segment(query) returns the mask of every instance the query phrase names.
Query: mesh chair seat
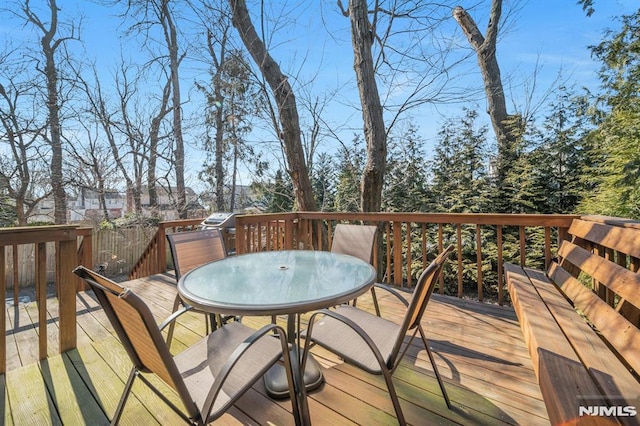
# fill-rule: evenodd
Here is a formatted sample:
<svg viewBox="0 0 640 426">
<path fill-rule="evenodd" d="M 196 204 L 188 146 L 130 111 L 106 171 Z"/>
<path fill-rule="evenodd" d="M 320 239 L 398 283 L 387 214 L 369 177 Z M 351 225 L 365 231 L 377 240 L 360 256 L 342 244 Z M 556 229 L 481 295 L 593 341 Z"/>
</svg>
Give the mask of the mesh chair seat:
<svg viewBox="0 0 640 426">
<path fill-rule="evenodd" d="M 200 412 L 204 412 L 206 405 L 206 398 L 216 379 L 220 377 L 222 367 L 228 359 L 232 359 L 233 353 L 241 344 L 252 336 L 256 330 L 247 327 L 240 323 L 236 322 L 222 327 L 174 357 L 174 361 L 187 388 Z M 213 412 L 225 412 L 234 402 L 232 396 L 244 392 L 255 382 L 255 378 L 261 377 L 271 365 L 275 364 L 282 355 L 282 348 L 278 339 L 270 338 L 263 338 L 256 342 L 252 349 L 234 368 L 232 372 L 226 379 L 216 399 L 212 409 Z"/>
<path fill-rule="evenodd" d="M 380 317 L 374 316 L 367 312 L 349 305 L 341 305 L 334 310 L 330 311 L 323 317 L 315 322 L 313 329 L 313 341 L 321 346 L 329 348 L 333 351 L 337 352 L 346 360 L 373 374 L 382 374 L 381 368 L 376 358 L 362 337 L 363 332 L 372 340 L 387 365 L 390 361 L 394 346 L 399 334 L 402 330 L 398 324 Z M 360 332 L 354 330 L 353 326 L 348 325 L 332 316 L 332 313 L 350 320 L 361 328 Z M 301 335 L 306 338 L 306 330 Z"/>
</svg>

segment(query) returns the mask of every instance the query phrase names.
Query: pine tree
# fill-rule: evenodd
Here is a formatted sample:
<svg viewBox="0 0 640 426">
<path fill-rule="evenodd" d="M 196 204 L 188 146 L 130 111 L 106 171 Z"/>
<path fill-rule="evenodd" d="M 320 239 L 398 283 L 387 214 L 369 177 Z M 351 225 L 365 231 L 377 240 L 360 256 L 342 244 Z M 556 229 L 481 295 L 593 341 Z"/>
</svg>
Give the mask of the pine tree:
<svg viewBox="0 0 640 426">
<path fill-rule="evenodd" d="M 387 162 L 387 171 L 385 184 L 383 190 L 383 210 L 393 212 L 429 212 L 433 207 L 429 203 L 430 196 L 427 183 L 427 163 L 421 149 L 424 142 L 418 134 L 418 129 L 411 123 L 406 131 L 396 139 L 392 139 L 389 143 L 389 154 Z"/>
<path fill-rule="evenodd" d="M 482 212 L 489 209 L 489 196 L 490 190 L 487 170 L 488 164 L 488 153 L 486 145 L 487 126 L 476 127 L 477 112 L 467 109 L 463 118 L 448 120 L 443 126 L 439 134 L 439 141 L 435 149 L 436 154 L 433 159 L 431 168 L 433 174 L 432 189 L 434 196 L 434 201 L 439 211 L 452 212 Z"/>
<path fill-rule="evenodd" d="M 598 164 L 600 171 L 595 180 L 596 188 L 591 196 L 584 199 L 580 206 L 580 212 L 620 216 L 640 219 L 640 136 L 638 132 L 640 124 L 640 9 L 636 13 L 622 17 L 623 26 L 618 33 L 609 32 L 605 40 L 592 48 L 593 55 L 603 63 L 599 74 L 604 92 L 604 107 L 592 109 L 596 118 L 605 117 L 598 122 L 598 127 L 589 137 L 595 151 L 593 155 L 602 162 Z"/>
<path fill-rule="evenodd" d="M 335 211 L 356 212 L 361 211 L 361 190 L 360 179 L 364 165 L 365 159 L 365 154 L 362 141 L 358 135 L 354 140 L 352 149 L 350 150 L 343 146 L 338 153 L 339 166 L 335 199 Z"/>
</svg>

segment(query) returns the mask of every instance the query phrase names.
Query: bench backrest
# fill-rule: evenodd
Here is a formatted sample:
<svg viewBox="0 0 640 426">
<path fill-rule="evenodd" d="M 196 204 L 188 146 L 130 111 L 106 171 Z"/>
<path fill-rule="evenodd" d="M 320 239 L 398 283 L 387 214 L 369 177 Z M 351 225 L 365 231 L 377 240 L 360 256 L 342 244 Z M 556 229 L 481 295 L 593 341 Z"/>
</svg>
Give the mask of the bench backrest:
<svg viewBox="0 0 640 426">
<path fill-rule="evenodd" d="M 558 261 L 550 264 L 547 274 L 573 304 L 576 309 L 581 312 L 630 368 L 640 375 L 640 222 L 595 216 L 587 216 L 580 219 L 574 219 L 568 232 L 571 240 L 563 242 L 558 253 Z"/>
</svg>

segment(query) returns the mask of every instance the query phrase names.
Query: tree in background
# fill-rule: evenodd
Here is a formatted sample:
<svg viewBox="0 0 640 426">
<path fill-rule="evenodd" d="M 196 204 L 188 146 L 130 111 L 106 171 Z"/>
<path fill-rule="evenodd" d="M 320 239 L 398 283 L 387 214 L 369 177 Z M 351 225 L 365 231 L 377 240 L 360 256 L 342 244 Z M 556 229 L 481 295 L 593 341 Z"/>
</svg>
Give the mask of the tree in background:
<svg viewBox="0 0 640 426">
<path fill-rule="evenodd" d="M 336 193 L 336 169 L 334 165 L 334 159 L 327 153 L 320 153 L 312 171 L 311 179 L 317 206 L 319 207 L 319 211 L 335 211 Z"/>
<path fill-rule="evenodd" d="M 533 180 L 532 187 L 535 191 L 535 212 L 542 213 L 568 214 L 574 213 L 579 202 L 589 190 L 583 179 L 588 162 L 586 140 L 587 133 L 589 128 L 586 117 L 579 112 L 581 105 L 580 99 L 565 88 L 561 88 L 556 100 L 550 105 L 550 111 L 543 124 L 534 150 L 527 154 L 528 162 L 533 166 Z"/>
<path fill-rule="evenodd" d="M 287 171 L 292 181 L 297 208 L 304 211 L 313 211 L 317 209 L 302 145 L 301 138 L 300 124 L 295 96 L 287 77 L 281 70 L 279 65 L 270 54 L 264 42 L 258 35 L 251 19 L 244 0 L 229 0 L 232 11 L 232 22 L 244 44 L 267 83 L 275 100 L 277 107 L 277 119 L 274 113 L 274 128 L 278 129 L 278 134 L 287 163 Z"/>
<path fill-rule="evenodd" d="M 519 135 L 522 133 L 524 125 L 522 118 L 516 114 L 507 113 L 505 94 L 497 57 L 497 41 L 502 15 L 502 0 L 492 0 L 489 19 L 484 37 L 473 19 L 466 10 L 459 6 L 454 8 L 453 16 L 467 37 L 470 44 L 476 52 L 478 62 L 481 72 L 487 100 L 487 109 L 497 141 L 497 151 L 494 178 L 498 195 L 506 193 L 503 189 L 511 167 L 517 159 L 515 146 L 518 142 Z M 504 201 L 496 204 L 498 211 L 508 211 L 508 207 Z"/>
<path fill-rule="evenodd" d="M 489 156 L 486 139 L 488 130 L 485 125 L 478 128 L 476 122 L 478 115 L 476 111 L 465 109 L 465 117 L 447 120 L 440 131 L 434 157 L 431 164 L 432 182 L 433 204 L 438 211 L 454 213 L 466 213 L 485 212 L 489 207 L 489 196 L 491 192 L 487 171 Z"/>
<path fill-rule="evenodd" d="M 353 212 L 357 212 L 361 211 L 361 188 L 360 181 L 366 158 L 366 152 L 363 146 L 363 142 L 359 135 L 356 135 L 353 140 L 353 147 L 349 148 L 345 146 L 341 147 L 336 155 L 338 164 L 336 193 L 335 198 L 335 211 Z"/>
<path fill-rule="evenodd" d="M 599 169 L 595 181 L 596 188 L 591 196 L 584 199 L 579 208 L 584 212 L 635 218 L 640 218 L 640 137 L 637 130 L 640 126 L 640 10 L 634 14 L 622 17 L 622 29 L 618 32 L 608 32 L 604 41 L 592 48 L 593 56 L 603 63 L 599 75 L 604 93 L 592 110 L 593 116 L 597 121 L 597 127 L 589 137 L 600 163 L 594 165 Z"/>
<path fill-rule="evenodd" d="M 65 178 L 63 168 L 63 133 L 61 111 L 61 104 L 64 100 L 61 96 L 60 61 L 64 62 L 70 59 L 68 52 L 65 48 L 66 41 L 78 40 L 77 28 L 73 23 L 68 27 L 69 34 L 62 36 L 58 33 L 60 24 L 58 18 L 59 8 L 55 0 L 47 0 L 47 11 L 41 13 L 31 8 L 29 1 L 25 1 L 20 7 L 21 11 L 26 22 L 33 26 L 41 33 L 40 46 L 40 52 L 44 61 L 44 68 L 36 62 L 36 69 L 43 73 L 46 85 L 44 97 L 42 104 L 46 105 L 48 116 L 48 132 L 41 134 L 50 147 L 50 174 L 52 191 L 54 202 L 54 223 L 59 224 L 67 223 L 67 197 L 65 189 Z"/>
<path fill-rule="evenodd" d="M 293 210 L 294 200 L 293 186 L 289 180 L 284 178 L 284 174 L 281 169 L 275 172 L 274 180 L 266 183 L 259 183 L 255 182 L 252 186 L 255 192 L 259 194 L 259 200 L 258 202 L 266 213 L 270 213 L 289 212 Z"/>
<path fill-rule="evenodd" d="M 389 157 L 387 161 L 387 172 L 383 194 L 383 210 L 391 212 L 428 212 L 433 210 L 427 172 L 428 167 L 422 148 L 424 142 L 418 133 L 418 128 L 411 122 L 404 131 L 396 138 L 391 138 L 389 144 L 390 148 Z"/>
<path fill-rule="evenodd" d="M 7 154 L 0 156 L 0 202 L 3 218 L 2 223 L 6 224 L 9 218 L 13 217 L 19 226 L 24 226 L 39 201 L 52 194 L 48 184 L 47 159 L 41 147 L 41 136 L 46 130 L 46 119 L 41 116 L 39 111 L 31 107 L 39 102 L 37 94 L 31 89 L 38 84 L 30 76 L 28 71 L 9 60 L 4 54 L 1 60 L 0 77 L 5 84 L 0 84 L 0 151 Z"/>
</svg>

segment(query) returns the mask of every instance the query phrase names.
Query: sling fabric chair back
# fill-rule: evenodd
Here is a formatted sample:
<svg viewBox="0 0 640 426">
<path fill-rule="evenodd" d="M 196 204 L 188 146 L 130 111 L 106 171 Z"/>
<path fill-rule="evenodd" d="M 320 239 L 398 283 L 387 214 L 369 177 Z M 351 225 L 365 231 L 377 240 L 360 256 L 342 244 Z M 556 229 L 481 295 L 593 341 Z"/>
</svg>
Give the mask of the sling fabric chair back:
<svg viewBox="0 0 640 426">
<path fill-rule="evenodd" d="M 371 263 L 372 254 L 377 227 L 376 226 L 366 225 L 344 224 L 337 224 L 334 233 L 330 252 L 350 255 L 357 257 L 368 263 Z"/>
</svg>

